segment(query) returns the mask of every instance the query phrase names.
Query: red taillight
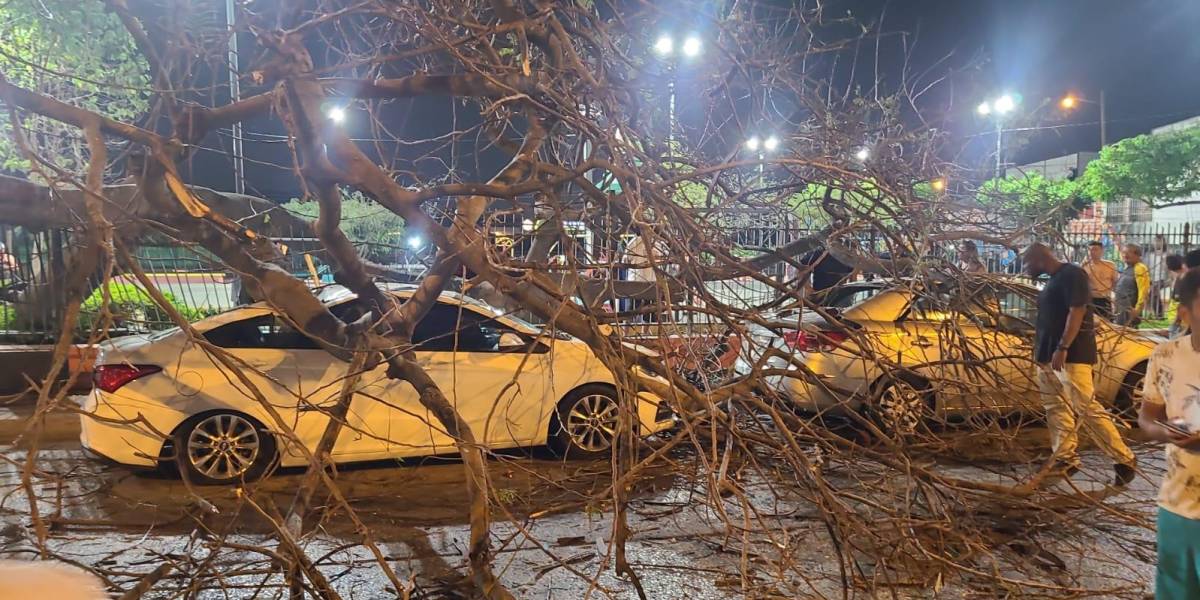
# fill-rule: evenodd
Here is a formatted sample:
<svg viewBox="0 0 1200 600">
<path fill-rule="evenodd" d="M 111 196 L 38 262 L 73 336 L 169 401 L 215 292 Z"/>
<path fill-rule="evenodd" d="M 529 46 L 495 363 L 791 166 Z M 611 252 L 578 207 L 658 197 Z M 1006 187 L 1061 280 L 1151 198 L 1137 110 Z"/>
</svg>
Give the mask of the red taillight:
<svg viewBox="0 0 1200 600">
<path fill-rule="evenodd" d="M 161 367 L 150 365 L 111 364 L 95 366 L 93 373 L 93 382 L 96 387 L 106 392 L 114 392 L 131 381 L 161 371 Z"/>
<path fill-rule="evenodd" d="M 816 332 L 790 331 L 783 334 L 783 340 L 788 347 L 801 352 L 829 352 L 848 339 L 848 334 L 841 332 L 830 331 Z"/>
</svg>

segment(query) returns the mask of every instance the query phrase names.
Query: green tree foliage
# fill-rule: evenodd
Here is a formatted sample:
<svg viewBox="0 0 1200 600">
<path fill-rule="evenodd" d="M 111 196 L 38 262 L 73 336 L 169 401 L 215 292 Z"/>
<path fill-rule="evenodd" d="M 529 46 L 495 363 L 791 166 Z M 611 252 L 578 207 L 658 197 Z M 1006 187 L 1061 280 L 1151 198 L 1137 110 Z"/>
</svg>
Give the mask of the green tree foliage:
<svg viewBox="0 0 1200 600">
<path fill-rule="evenodd" d="M 392 258 L 404 243 L 405 221 L 400 217 L 357 192 L 343 194 L 341 229 L 352 242 L 359 246 L 361 255 L 371 261 L 383 263 L 392 262 Z M 289 212 L 308 219 L 316 219 L 319 214 L 319 205 L 317 201 L 294 199 L 282 206 Z"/>
<path fill-rule="evenodd" d="M 126 29 L 115 15 L 105 11 L 102 3 L 73 0 L 10 0 L 0 4 L 0 71 L 13 83 L 126 122 L 135 121 L 147 110 L 148 70 Z M 79 131 L 73 127 L 39 117 L 24 115 L 25 134 L 36 151 L 66 169 L 78 170 L 86 163 L 86 146 Z M 28 173 L 30 165 L 12 140 L 9 118 L 0 120 L 0 167 L 11 172 Z"/>
<path fill-rule="evenodd" d="M 1200 191 L 1200 126 L 1156 135 L 1141 135 L 1119 141 L 1102 149 L 1098 158 L 1090 163 L 1081 179 L 1086 195 L 1101 201 L 1108 201 L 1131 198 L 1159 207 L 1169 205 Z"/>
<path fill-rule="evenodd" d="M 977 193 L 977 199 L 983 205 L 1013 210 L 1030 219 L 1044 218 L 1052 215 L 1062 220 L 1071 218 L 1092 201 L 1079 180 L 1051 180 L 1035 172 L 1020 176 L 992 179 L 981 185 Z"/>
</svg>

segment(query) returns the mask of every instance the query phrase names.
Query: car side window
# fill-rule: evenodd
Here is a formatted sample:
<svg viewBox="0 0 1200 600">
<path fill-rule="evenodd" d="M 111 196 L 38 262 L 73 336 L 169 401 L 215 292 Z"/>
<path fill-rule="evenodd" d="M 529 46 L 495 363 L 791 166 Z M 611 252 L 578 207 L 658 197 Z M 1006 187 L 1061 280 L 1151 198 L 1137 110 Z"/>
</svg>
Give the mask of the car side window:
<svg viewBox="0 0 1200 600">
<path fill-rule="evenodd" d="M 999 308 L 1005 328 L 1011 330 L 1032 330 L 1036 320 L 1037 310 L 1035 299 L 1013 291 L 1007 291 L 999 294 Z"/>
<path fill-rule="evenodd" d="M 494 320 L 465 308 L 439 302 L 432 307 L 429 312 L 414 328 L 413 341 L 417 351 L 452 352 L 495 352 L 499 350 L 500 335 L 509 330 Z"/>
<path fill-rule="evenodd" d="M 275 315 L 262 315 L 257 317 L 228 323 L 205 333 L 204 337 L 212 344 L 225 348 L 303 349 L 320 349 L 319 345 L 310 338 L 293 327 L 282 318 Z"/>
<path fill-rule="evenodd" d="M 957 315 L 949 309 L 944 298 L 935 295 L 927 294 L 920 294 L 916 298 L 913 304 L 911 318 L 919 321 L 936 322 L 942 322 L 955 319 Z"/>
<path fill-rule="evenodd" d="M 849 288 L 842 292 L 829 298 L 824 305 L 828 308 L 850 308 L 864 301 L 873 297 L 879 293 L 880 288 L 868 287 L 866 288 Z"/>
</svg>

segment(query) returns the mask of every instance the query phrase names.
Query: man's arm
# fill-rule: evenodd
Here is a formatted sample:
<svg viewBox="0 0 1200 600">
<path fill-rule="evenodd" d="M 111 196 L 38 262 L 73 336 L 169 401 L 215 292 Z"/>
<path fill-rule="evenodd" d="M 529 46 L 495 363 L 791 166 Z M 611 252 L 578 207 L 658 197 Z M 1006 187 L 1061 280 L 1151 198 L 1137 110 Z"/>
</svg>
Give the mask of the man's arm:
<svg viewBox="0 0 1200 600">
<path fill-rule="evenodd" d="M 1067 288 L 1067 304 L 1070 308 L 1064 329 L 1060 336 L 1059 341 L 1051 362 L 1051 367 L 1055 370 L 1061 370 L 1065 363 L 1067 352 L 1079 333 L 1090 302 L 1090 287 L 1086 273 L 1081 269 L 1076 271 Z"/>
<path fill-rule="evenodd" d="M 1133 308 L 1133 313 L 1136 315 L 1141 313 L 1149 297 L 1151 285 L 1151 279 L 1148 267 L 1143 263 L 1138 263 L 1133 267 L 1136 281 L 1138 288 L 1138 296 L 1136 304 Z"/>
<path fill-rule="evenodd" d="M 1065 352 L 1072 345 L 1080 330 L 1085 315 L 1088 309 L 1087 306 L 1072 306 L 1068 314 L 1066 325 L 1060 339 L 1057 349 Z"/>
</svg>

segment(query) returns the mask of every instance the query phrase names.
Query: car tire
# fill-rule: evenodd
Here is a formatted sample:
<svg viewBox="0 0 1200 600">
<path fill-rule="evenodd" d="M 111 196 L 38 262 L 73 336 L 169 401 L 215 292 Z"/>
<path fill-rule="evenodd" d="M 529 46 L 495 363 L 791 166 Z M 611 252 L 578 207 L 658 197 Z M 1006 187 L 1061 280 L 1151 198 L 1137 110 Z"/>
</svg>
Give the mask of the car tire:
<svg viewBox="0 0 1200 600">
<path fill-rule="evenodd" d="M 885 376 L 877 382 L 871 403 L 866 408 L 871 418 L 884 433 L 902 437 L 915 435 L 928 426 L 934 416 L 935 400 L 933 389 L 928 380 L 909 372 L 903 372 L 890 376 Z"/>
<path fill-rule="evenodd" d="M 183 476 L 193 483 L 204 485 L 226 485 L 255 480 L 262 476 L 276 459 L 276 442 L 273 434 L 254 419 L 242 413 L 231 411 L 216 411 L 196 415 L 184 422 L 173 434 L 175 460 Z"/>
<path fill-rule="evenodd" d="M 1115 416 L 1131 427 L 1137 426 L 1138 418 L 1138 412 L 1142 398 L 1142 387 L 1148 364 L 1144 362 L 1136 365 L 1126 374 L 1116 395 L 1112 409 Z"/>
<path fill-rule="evenodd" d="M 574 458 L 598 458 L 610 455 L 617 428 L 619 409 L 616 390 L 611 386 L 600 384 L 590 384 L 578 388 L 565 396 L 557 405 L 551 417 L 548 444 L 549 448 L 559 456 Z M 636 432 L 637 425 L 635 421 L 634 426 Z"/>
</svg>

